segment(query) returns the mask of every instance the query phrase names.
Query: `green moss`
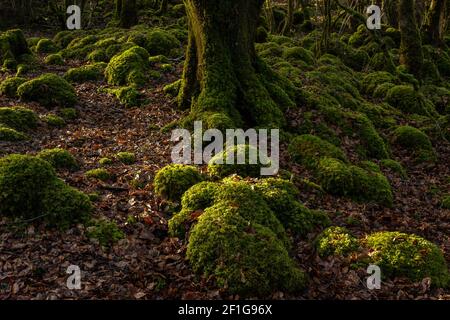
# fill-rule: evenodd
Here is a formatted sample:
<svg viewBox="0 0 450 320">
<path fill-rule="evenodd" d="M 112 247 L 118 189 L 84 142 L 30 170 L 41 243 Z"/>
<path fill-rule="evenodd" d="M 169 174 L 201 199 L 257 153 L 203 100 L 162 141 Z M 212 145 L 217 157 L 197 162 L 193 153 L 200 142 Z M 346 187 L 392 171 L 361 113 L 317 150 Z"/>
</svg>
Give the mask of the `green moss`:
<svg viewBox="0 0 450 320">
<path fill-rule="evenodd" d="M 20 107 L 0 107 L 0 123 L 8 127 L 15 129 L 19 131 L 26 131 L 31 129 L 35 129 L 37 126 L 38 118 L 34 111 L 26 108 Z"/>
<path fill-rule="evenodd" d="M 87 236 L 98 241 L 101 246 L 106 247 L 110 246 L 122 239 L 125 238 L 124 232 L 118 227 L 116 222 L 103 219 L 98 219 L 90 221 L 87 231 Z"/>
<path fill-rule="evenodd" d="M 13 129 L 0 124 L 0 141 L 7 141 L 11 142 L 27 140 L 29 137 L 25 134 L 21 132 L 17 131 Z"/>
<path fill-rule="evenodd" d="M 268 166 L 269 159 L 262 159 L 257 149 L 249 145 L 236 145 L 238 146 L 233 146 L 215 155 L 208 163 L 208 172 L 210 176 L 222 178 L 232 174 L 236 174 L 243 177 L 259 177 L 261 173 L 261 168 Z M 254 160 L 255 163 L 251 163 L 250 158 Z"/>
<path fill-rule="evenodd" d="M 387 92 L 386 97 L 386 101 L 393 106 L 397 108 L 403 112 L 408 114 L 415 113 L 420 114 L 424 114 L 424 111 L 419 99 L 419 97 L 417 93 L 412 86 L 406 85 L 399 85 L 393 87 Z"/>
<path fill-rule="evenodd" d="M 236 293 L 244 296 L 249 295 L 264 296 L 276 290 L 280 290 L 288 292 L 295 292 L 305 287 L 306 278 L 302 271 L 296 267 L 294 262 L 289 256 L 285 246 L 270 229 L 253 220 L 244 217 L 249 209 L 239 205 L 231 206 L 227 203 L 220 202 L 207 209 L 200 217 L 198 222 L 192 229 L 187 250 L 187 257 L 195 272 L 201 272 L 206 276 L 214 276 L 219 286 L 227 288 L 230 293 Z"/>
<path fill-rule="evenodd" d="M 70 69 L 65 73 L 64 77 L 67 81 L 72 82 L 76 82 L 97 81 L 103 79 L 104 75 L 104 71 L 106 67 L 106 63 L 94 63 L 96 64 L 82 66 L 80 67 Z"/>
<path fill-rule="evenodd" d="M 378 86 L 388 83 L 395 83 L 396 81 L 395 77 L 390 73 L 388 72 L 383 71 L 379 71 L 377 72 L 373 72 L 368 74 L 363 78 L 361 88 L 362 86 L 362 91 L 366 94 L 373 95 Z"/>
<path fill-rule="evenodd" d="M 118 55 L 114 56 L 109 63 L 105 71 L 105 75 L 109 84 L 114 85 L 125 85 L 125 84 L 138 86 L 142 86 L 145 84 L 146 80 L 145 72 L 149 66 L 148 60 L 149 56 L 148 52 L 143 48 L 136 46 Z"/>
<path fill-rule="evenodd" d="M 349 45 L 350 45 L 354 47 L 359 47 L 363 45 L 370 37 L 368 36 L 366 28 L 363 26 L 359 26 L 357 32 L 353 33 L 349 39 Z"/>
<path fill-rule="evenodd" d="M 13 30 L 9 30 L 0 34 L 0 64 L 3 64 L 4 67 L 8 69 L 14 69 L 21 60 L 21 57 L 27 54 L 31 53 L 28 47 L 28 45 L 22 31 L 19 29 L 15 29 Z"/>
<path fill-rule="evenodd" d="M 450 209 L 450 195 L 445 196 L 442 200 L 441 203 L 442 208 L 446 209 Z"/>
<path fill-rule="evenodd" d="M 426 277 L 430 277 L 433 286 L 440 287 L 446 287 L 450 282 L 450 277 L 444 256 L 439 248 L 434 244 L 418 236 L 397 232 L 379 232 L 368 236 L 364 241 L 364 246 L 370 250 L 370 263 L 377 265 L 383 270 L 383 276 L 388 277 L 395 277 L 404 276 L 409 278 L 414 281 L 420 281 Z"/>
<path fill-rule="evenodd" d="M 47 149 L 43 150 L 37 154 L 37 157 L 44 160 L 48 162 L 56 169 L 69 169 L 69 170 L 78 168 L 77 162 L 71 153 L 66 150 L 59 148 L 55 148 L 53 149 Z"/>
<path fill-rule="evenodd" d="M 180 79 L 168 85 L 164 86 L 163 91 L 168 95 L 173 97 L 177 97 L 179 93 L 182 82 L 182 80 Z"/>
<path fill-rule="evenodd" d="M 110 58 L 104 49 L 96 49 L 88 54 L 87 57 L 86 57 L 88 61 L 95 62 L 109 62 Z"/>
<path fill-rule="evenodd" d="M 191 211 L 202 210 L 213 205 L 215 197 L 220 190 L 220 185 L 213 182 L 204 181 L 194 185 L 190 188 L 184 193 L 182 197 L 181 202 L 183 208 Z"/>
<path fill-rule="evenodd" d="M 359 249 L 359 244 L 357 239 L 350 234 L 347 229 L 341 227 L 333 226 L 335 227 L 330 227 L 325 230 L 319 235 L 315 241 L 316 248 L 318 253 L 321 257 L 325 257 L 333 255 L 346 256 Z"/>
<path fill-rule="evenodd" d="M 192 186 L 202 181 L 203 179 L 201 175 L 195 167 L 177 164 L 173 164 L 165 167 L 158 171 L 155 177 L 154 186 L 156 194 L 171 201 L 180 201 L 183 194 Z"/>
<path fill-rule="evenodd" d="M 111 174 L 108 170 L 101 168 L 96 168 L 98 169 L 93 169 L 88 171 L 85 173 L 86 177 L 90 178 L 94 178 L 102 181 L 106 181 L 110 179 L 111 179 L 112 175 Z"/>
<path fill-rule="evenodd" d="M 110 159 L 105 157 L 103 159 L 102 157 L 99 161 L 99 164 L 102 166 L 107 166 L 112 164 L 114 162 Z"/>
<path fill-rule="evenodd" d="M 57 178 L 54 170 L 49 163 L 36 157 L 21 155 L 10 155 L 0 159 L 0 214 L 13 217 L 36 218 L 41 218 L 52 225 L 62 227 L 66 227 L 74 222 L 83 221 L 91 214 L 92 207 L 88 197 L 79 191 L 68 186 L 61 180 Z"/>
<path fill-rule="evenodd" d="M 336 158 L 346 162 L 347 158 L 343 151 L 334 145 L 313 135 L 302 135 L 294 138 L 291 142 L 288 149 L 291 156 L 294 160 L 305 165 L 310 168 L 315 168 L 322 157 Z"/>
<path fill-rule="evenodd" d="M 284 48 L 283 53 L 283 58 L 289 61 L 295 61 L 300 60 L 304 62 L 309 65 L 313 65 L 314 63 L 314 56 L 312 52 L 302 47 L 293 47 L 289 48 Z"/>
<path fill-rule="evenodd" d="M 51 54 L 46 57 L 44 61 L 46 65 L 59 65 L 61 66 L 65 64 L 65 62 L 61 55 L 56 53 L 57 54 Z"/>
<path fill-rule="evenodd" d="M 136 157 L 134 153 L 128 152 L 120 152 L 116 154 L 117 161 L 118 160 L 124 164 L 130 165 L 136 162 Z"/>
<path fill-rule="evenodd" d="M 394 132 L 392 138 L 392 143 L 397 145 L 407 150 L 411 151 L 416 158 L 416 160 L 420 162 L 425 161 L 436 161 L 436 156 L 433 147 L 430 140 L 426 134 L 420 130 L 416 128 L 409 126 L 399 126 Z"/>
<path fill-rule="evenodd" d="M 259 43 L 265 43 L 268 39 L 268 33 L 266 29 L 262 26 L 258 27 L 256 35 L 256 42 Z"/>
<path fill-rule="evenodd" d="M 145 47 L 152 56 L 159 55 L 164 55 L 169 56 L 172 50 L 177 48 L 181 45 L 179 40 L 173 35 L 171 33 L 161 29 L 152 29 L 147 35 Z"/>
<path fill-rule="evenodd" d="M 371 161 L 361 161 L 358 166 L 368 171 L 377 173 L 381 173 L 381 170 L 379 165 L 378 164 Z"/>
<path fill-rule="evenodd" d="M 386 168 L 399 175 L 403 178 L 405 178 L 407 177 L 407 173 L 404 167 L 398 162 L 394 160 L 388 159 L 384 159 L 380 161 L 381 166 L 384 168 Z"/>
<path fill-rule="evenodd" d="M 378 52 L 370 59 L 369 64 L 369 68 L 375 71 L 381 71 L 394 72 L 395 70 L 395 66 L 392 61 L 392 57 L 388 56 L 386 53 L 382 52 Z"/>
<path fill-rule="evenodd" d="M 76 119 L 78 114 L 76 109 L 74 108 L 63 108 L 59 110 L 59 112 L 62 118 L 67 121 L 74 120 Z"/>
<path fill-rule="evenodd" d="M 112 89 L 111 91 L 116 97 L 119 101 L 122 104 L 126 107 L 137 107 L 141 105 L 141 93 L 135 88 L 131 86 L 126 86 L 128 87 L 123 87 L 116 89 Z"/>
<path fill-rule="evenodd" d="M 48 114 L 43 117 L 41 119 L 49 125 L 53 127 L 61 128 L 65 126 L 66 124 L 65 120 L 59 116 L 54 114 Z"/>
<path fill-rule="evenodd" d="M 58 49 L 52 40 L 43 38 L 45 39 L 38 40 L 40 41 L 37 44 L 35 49 L 37 53 L 43 54 L 46 53 L 54 53 L 58 51 Z"/>
<path fill-rule="evenodd" d="M 19 86 L 17 92 L 20 98 L 27 101 L 35 101 L 46 107 L 53 107 L 54 105 L 72 107 L 77 101 L 77 97 L 74 88 L 64 79 L 54 74 L 44 74 L 37 78 L 26 82 Z"/>
<path fill-rule="evenodd" d="M 27 81 L 27 79 L 20 77 L 9 77 L 7 78 L 1 82 L 0 87 L 0 95 L 4 95 L 12 98 L 17 97 L 17 88 L 22 84 Z"/>
</svg>

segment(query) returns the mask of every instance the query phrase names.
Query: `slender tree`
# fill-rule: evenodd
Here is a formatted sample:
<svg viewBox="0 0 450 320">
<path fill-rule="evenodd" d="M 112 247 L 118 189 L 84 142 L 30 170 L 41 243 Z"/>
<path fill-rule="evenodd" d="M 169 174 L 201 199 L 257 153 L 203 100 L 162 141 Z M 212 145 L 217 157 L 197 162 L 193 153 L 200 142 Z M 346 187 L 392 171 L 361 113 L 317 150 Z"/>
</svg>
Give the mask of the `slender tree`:
<svg viewBox="0 0 450 320">
<path fill-rule="evenodd" d="M 443 40 L 448 21 L 448 16 L 447 14 L 449 9 L 448 6 L 450 6 L 450 1 L 446 0 L 432 0 L 427 15 L 425 25 L 425 30 L 429 41 L 433 44 L 439 46 L 443 46 Z"/>
<path fill-rule="evenodd" d="M 279 77 L 266 65 L 257 56 L 254 44 L 258 22 L 264 0 L 185 0 L 189 25 L 189 40 L 186 57 L 182 85 L 179 97 L 180 106 L 186 108 L 191 107 L 191 114 L 198 118 L 210 114 L 217 115 L 213 118 L 224 125 L 257 124 L 263 126 L 279 126 L 283 124 L 284 118 L 280 107 L 288 107 L 293 105 L 295 90 L 286 80 Z"/>
</svg>

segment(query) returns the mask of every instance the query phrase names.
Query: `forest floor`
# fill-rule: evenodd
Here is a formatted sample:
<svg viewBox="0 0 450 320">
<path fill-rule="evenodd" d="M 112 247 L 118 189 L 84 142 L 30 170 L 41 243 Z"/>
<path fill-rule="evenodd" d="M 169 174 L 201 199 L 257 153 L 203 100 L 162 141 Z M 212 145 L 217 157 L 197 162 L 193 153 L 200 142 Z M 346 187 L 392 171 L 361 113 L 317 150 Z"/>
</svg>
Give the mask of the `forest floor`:
<svg viewBox="0 0 450 320">
<path fill-rule="evenodd" d="M 210 279 L 203 279 L 193 273 L 185 258 L 186 243 L 167 235 L 168 205 L 154 194 L 151 183 L 156 171 L 171 162 L 170 155 L 172 145 L 170 132 L 162 133 L 159 129 L 182 116 L 175 103 L 162 92 L 162 87 L 181 77 L 180 65 L 173 71 L 141 90 L 147 100 L 140 108 L 125 108 L 111 95 L 99 92 L 99 87 L 107 87 L 106 82 L 89 82 L 74 85 L 79 99 L 76 107 L 79 117 L 62 128 L 51 128 L 43 123 L 31 136 L 31 140 L 17 143 L 1 143 L 0 156 L 12 153 L 34 154 L 45 148 L 62 147 L 76 156 L 81 168 L 74 172 L 64 171 L 59 174 L 67 183 L 86 193 L 97 193 L 101 196 L 95 204 L 95 217 L 107 217 L 115 221 L 127 236 L 109 248 L 104 248 L 86 236 L 86 228 L 81 225 L 65 231 L 49 230 L 37 224 L 27 225 L 13 225 L 10 221 L 0 220 L 0 261 L 3 267 L 0 273 L 0 299 L 229 299 L 237 299 L 214 286 Z M 439 158 L 435 166 L 408 166 L 408 179 L 403 180 L 396 176 L 388 176 L 395 195 L 393 208 L 356 203 L 349 200 L 302 189 L 300 197 L 307 207 L 327 211 L 334 225 L 344 226 L 357 236 L 380 230 L 392 230 L 418 234 L 440 246 L 446 254 L 446 260 L 450 262 L 450 212 L 440 207 L 440 198 L 450 187 L 450 145 L 443 144 L 436 147 Z M 311 243 L 318 233 L 312 233 L 305 239 L 295 239 L 293 256 L 310 277 L 309 287 L 298 296 L 278 292 L 267 298 L 278 299 L 450 299 L 450 290 L 432 289 L 426 280 L 417 284 L 403 278 L 383 281 L 381 290 L 367 290 L 365 283 L 368 275 L 364 269 L 352 270 L 348 264 L 336 257 L 320 258 Z M 114 175 L 113 181 L 103 182 L 86 178 L 83 173 L 96 167 L 100 158 L 116 154 L 119 150 L 136 153 L 137 162 L 129 166 L 115 162 L 108 168 Z M 68 265 L 78 265 L 82 271 L 82 290 L 69 290 L 66 285 Z M 0 106 L 23 105 L 41 114 L 50 112 L 36 103 L 28 103 L 0 96 Z M 307 175 L 303 168 L 293 163 L 287 153 L 282 151 L 281 167 L 301 176 Z M 50 72 L 62 75 L 69 68 L 80 64 L 72 61 L 68 65 L 57 67 L 44 65 L 35 75 Z M 408 156 L 404 155 L 400 160 L 408 164 Z M 132 181 L 138 181 L 142 188 L 137 187 Z"/>
</svg>

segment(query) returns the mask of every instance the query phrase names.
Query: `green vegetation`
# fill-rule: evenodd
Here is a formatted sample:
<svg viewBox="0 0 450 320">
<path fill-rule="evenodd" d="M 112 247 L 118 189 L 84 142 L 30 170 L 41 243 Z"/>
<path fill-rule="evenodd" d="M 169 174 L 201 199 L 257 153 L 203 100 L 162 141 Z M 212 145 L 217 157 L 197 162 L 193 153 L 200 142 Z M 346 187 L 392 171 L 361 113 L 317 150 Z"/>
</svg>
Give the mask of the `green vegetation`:
<svg viewBox="0 0 450 320">
<path fill-rule="evenodd" d="M 318 254 L 322 257 L 333 255 L 345 256 L 349 254 L 358 250 L 359 246 L 358 240 L 354 237 L 348 233 L 347 229 L 340 227 L 330 227 L 325 230 L 320 234 L 316 240 L 316 245 Z"/>
<path fill-rule="evenodd" d="M 77 169 L 78 165 L 76 160 L 71 153 L 66 150 L 59 148 L 52 149 L 47 149 L 43 150 L 37 154 L 37 157 L 44 160 L 48 162 L 56 169 Z"/>
<path fill-rule="evenodd" d="M 125 238 L 125 234 L 117 225 L 114 221 L 108 221 L 104 219 L 91 220 L 87 229 L 87 236 L 90 238 L 96 239 L 102 247 L 108 247 L 112 245 L 121 239 Z"/>
<path fill-rule="evenodd" d="M 425 133 L 418 129 L 410 126 L 400 126 L 394 131 L 392 139 L 392 143 L 401 147 L 411 152 L 416 159 L 417 162 L 431 161 L 432 162 L 436 160 L 435 152 L 429 138 Z"/>
<path fill-rule="evenodd" d="M 22 107 L 0 107 L 0 124 L 14 129 L 20 131 L 26 131 L 37 128 L 38 117 L 32 110 Z"/>
<path fill-rule="evenodd" d="M 158 171 L 154 180 L 154 186 L 156 194 L 171 201 L 180 201 L 183 194 L 192 186 L 202 181 L 203 179 L 196 167 L 177 164 L 173 164 L 165 167 Z"/>
<path fill-rule="evenodd" d="M 105 169 L 101 168 L 96 168 L 98 169 L 93 169 L 88 171 L 85 173 L 86 177 L 90 178 L 94 178 L 102 181 L 106 181 L 110 179 L 111 179 L 111 175 L 109 171 Z"/>
<path fill-rule="evenodd" d="M 48 114 L 43 117 L 42 116 L 42 120 L 46 122 L 49 125 L 53 127 L 61 128 L 65 126 L 66 125 L 65 120 L 57 115 L 53 114 Z"/>
<path fill-rule="evenodd" d="M 65 79 L 70 82 L 76 82 L 97 81 L 103 79 L 104 75 L 103 74 L 106 67 L 106 63 L 94 63 L 96 64 L 81 66 L 83 67 L 72 68 L 68 70 L 64 76 Z"/>
<path fill-rule="evenodd" d="M 8 77 L 0 83 L 0 95 L 4 95 L 8 97 L 17 97 L 17 90 L 20 85 L 27 81 L 25 78 L 19 77 Z"/>
<path fill-rule="evenodd" d="M 116 156 L 117 159 L 124 164 L 130 165 L 136 162 L 136 158 L 134 153 L 126 152 L 118 152 Z"/>
</svg>

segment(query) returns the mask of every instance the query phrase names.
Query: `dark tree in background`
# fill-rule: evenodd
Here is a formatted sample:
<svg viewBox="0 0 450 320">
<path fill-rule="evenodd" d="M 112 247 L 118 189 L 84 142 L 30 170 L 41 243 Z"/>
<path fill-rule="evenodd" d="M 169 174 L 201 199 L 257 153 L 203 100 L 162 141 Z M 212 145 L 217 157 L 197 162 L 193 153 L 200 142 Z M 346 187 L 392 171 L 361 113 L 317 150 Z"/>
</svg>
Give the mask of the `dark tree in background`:
<svg viewBox="0 0 450 320">
<path fill-rule="evenodd" d="M 197 118 L 201 118 L 208 114 L 213 114 L 216 127 L 227 127 L 244 123 L 266 126 L 281 126 L 284 121 L 283 113 L 281 107 L 288 107 L 292 105 L 293 89 L 264 64 L 257 56 L 254 45 L 256 31 L 264 0 L 185 0 L 186 9 L 189 23 L 189 38 L 182 85 L 179 98 L 180 105 L 185 108 L 191 107 L 191 115 Z"/>
</svg>

